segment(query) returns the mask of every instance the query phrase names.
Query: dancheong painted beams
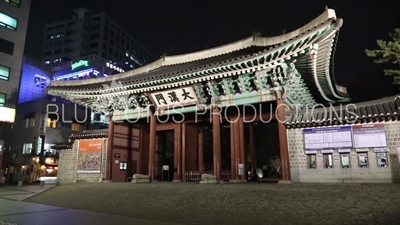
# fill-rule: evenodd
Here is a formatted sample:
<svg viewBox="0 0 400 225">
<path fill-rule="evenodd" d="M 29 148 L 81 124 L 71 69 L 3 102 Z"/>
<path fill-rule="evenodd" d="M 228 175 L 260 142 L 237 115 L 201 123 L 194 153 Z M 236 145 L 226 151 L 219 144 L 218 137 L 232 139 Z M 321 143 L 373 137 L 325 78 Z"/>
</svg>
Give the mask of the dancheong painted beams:
<svg viewBox="0 0 400 225">
<path fill-rule="evenodd" d="M 254 103 L 276 100 L 275 96 L 284 97 L 286 103 L 290 106 L 296 105 L 304 108 L 320 103 L 343 101 L 349 100 L 345 92 L 335 83 L 333 72 L 333 57 L 339 30 L 342 25 L 342 19 L 336 18 L 335 10 L 327 9 L 318 17 L 306 25 L 292 32 L 274 37 L 262 37 L 257 34 L 242 40 L 215 48 L 183 55 L 171 56 L 164 56 L 160 59 L 146 66 L 120 74 L 103 78 L 72 81 L 53 81 L 47 90 L 49 94 L 62 97 L 76 103 L 89 106 L 110 115 L 129 110 L 133 117 L 144 117 L 149 107 L 155 100 L 148 97 L 169 90 L 181 89 L 181 93 L 186 88 L 194 90 L 198 100 L 197 104 L 201 104 L 207 108 L 212 104 L 218 104 L 223 107 L 232 104 Z M 186 105 L 186 111 L 195 110 L 194 106 Z"/>
</svg>

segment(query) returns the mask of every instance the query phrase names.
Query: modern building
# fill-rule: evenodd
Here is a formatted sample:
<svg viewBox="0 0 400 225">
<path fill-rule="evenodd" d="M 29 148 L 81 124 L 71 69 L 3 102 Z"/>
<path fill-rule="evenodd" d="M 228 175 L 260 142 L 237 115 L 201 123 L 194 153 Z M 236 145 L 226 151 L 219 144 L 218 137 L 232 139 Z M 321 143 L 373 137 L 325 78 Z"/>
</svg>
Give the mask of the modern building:
<svg viewBox="0 0 400 225">
<path fill-rule="evenodd" d="M 84 56 L 91 55 L 96 55 L 107 60 L 112 66 L 118 68 L 119 72 L 131 70 L 143 66 L 155 60 L 152 55 L 120 26 L 116 23 L 107 15 L 104 12 L 92 14 L 85 8 L 81 8 L 73 11 L 74 15 L 69 19 L 49 24 L 45 26 L 45 36 L 43 45 L 43 60 L 45 64 L 56 65 Z"/>
<path fill-rule="evenodd" d="M 13 136 L 11 150 L 7 150 L 9 163 L 7 165 L 8 181 L 12 182 L 20 178 L 21 170 L 15 169 L 25 167 L 25 173 L 30 174 L 23 179 L 28 182 L 33 182 L 39 176 L 43 176 L 43 171 L 57 167 L 56 163 L 50 165 L 44 164 L 47 158 L 52 158 L 53 162 L 58 162 L 58 156 L 57 152 L 50 149 L 51 145 L 68 142 L 69 135 L 72 133 L 78 133 L 88 129 L 101 128 L 107 128 L 108 122 L 102 113 L 95 113 L 91 110 L 61 98 L 49 95 L 45 91 L 52 80 L 62 81 L 92 79 L 106 77 L 107 73 L 112 74 L 117 69 L 107 66 L 108 62 L 94 54 L 74 61 L 65 62 L 57 67 L 52 67 L 42 64 L 41 61 L 25 56 L 23 60 L 16 116 L 12 132 Z M 76 124 L 69 118 L 64 117 L 71 115 L 79 115 L 81 123 Z M 59 117 L 52 114 L 47 115 L 46 112 L 55 110 L 50 109 L 56 103 Z M 46 129 L 36 129 L 43 119 L 46 124 Z M 45 144 L 36 146 L 32 143 L 37 142 L 38 138 Z M 34 165 L 33 171 L 26 170 L 29 165 Z M 22 132 L 24 134 L 23 138 L 19 137 Z M 81 114 L 86 112 L 85 117 Z M 62 122 L 70 120 L 72 122 Z M 58 118 L 56 121 L 51 120 Z"/>
<path fill-rule="evenodd" d="M 8 182 L 22 181 L 31 182 L 37 181 L 40 176 L 55 176 L 57 173 L 58 155 L 57 151 L 51 149 L 51 145 L 67 142 L 71 133 L 78 133 L 83 131 L 87 127 L 90 120 L 86 110 L 73 105 L 69 105 L 45 99 L 39 99 L 20 103 L 17 107 L 17 114 L 13 128 L 13 132 L 12 161 L 8 166 L 7 177 Z"/>
<path fill-rule="evenodd" d="M 15 115 L 15 108 L 17 103 L 19 82 L 21 73 L 21 68 L 28 22 L 31 0 L 0 0 L 0 147 L 0 171 L 4 168 L 5 163 L 3 163 L 7 157 L 7 152 L 1 152 L 5 149 L 7 149 L 10 144 L 10 132 Z M 1 171 L 0 176 L 3 175 Z"/>
<path fill-rule="evenodd" d="M 147 175 L 149 180 L 199 181 L 203 174 L 214 174 L 208 177 L 220 181 L 243 182 L 250 178 L 270 176 L 279 177 L 281 183 L 300 182 L 392 182 L 400 179 L 398 158 L 395 147 L 400 148 L 399 130 L 400 96 L 395 96 L 379 101 L 340 107 L 340 103 L 346 104 L 350 99 L 346 92 L 346 88 L 336 84 L 333 72 L 333 57 L 343 19 L 337 18 L 334 9 L 326 9 L 322 14 L 301 28 L 277 37 L 263 37 L 258 34 L 220 47 L 187 54 L 164 57 L 144 67 L 101 79 L 74 81 L 53 81 L 47 90 L 49 94 L 67 99 L 78 104 L 85 104 L 102 111 L 111 119 L 107 132 L 83 133 L 71 136 L 74 141 L 69 150 L 60 152 L 60 171 L 59 182 L 64 183 L 82 180 L 91 181 L 108 180 L 123 181 L 135 174 Z"/>
</svg>

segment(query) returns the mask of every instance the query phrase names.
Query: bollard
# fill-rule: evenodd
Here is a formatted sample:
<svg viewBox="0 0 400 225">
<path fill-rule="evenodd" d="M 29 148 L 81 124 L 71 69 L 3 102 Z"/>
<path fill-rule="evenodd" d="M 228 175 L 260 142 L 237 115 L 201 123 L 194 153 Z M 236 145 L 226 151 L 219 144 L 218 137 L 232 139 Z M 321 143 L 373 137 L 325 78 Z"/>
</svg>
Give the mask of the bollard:
<svg viewBox="0 0 400 225">
<path fill-rule="evenodd" d="M 23 183 L 23 181 L 18 181 L 18 187 L 22 187 Z"/>
<path fill-rule="evenodd" d="M 44 181 L 40 181 L 40 185 L 42 188 L 45 184 L 45 182 Z"/>
</svg>

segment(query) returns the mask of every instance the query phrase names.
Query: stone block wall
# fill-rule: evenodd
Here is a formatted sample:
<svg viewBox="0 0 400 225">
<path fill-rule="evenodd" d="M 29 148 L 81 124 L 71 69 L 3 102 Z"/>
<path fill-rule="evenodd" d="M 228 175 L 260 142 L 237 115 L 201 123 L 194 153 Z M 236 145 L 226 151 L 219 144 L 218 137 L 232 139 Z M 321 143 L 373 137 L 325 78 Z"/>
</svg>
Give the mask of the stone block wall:
<svg viewBox="0 0 400 225">
<path fill-rule="evenodd" d="M 319 151 L 316 156 L 317 169 L 311 169 L 307 168 L 307 156 L 305 153 L 304 148 L 303 129 L 287 129 L 288 137 L 289 154 L 291 171 L 291 177 L 294 182 L 327 183 L 385 183 L 400 182 L 400 166 L 396 148 L 396 146 L 400 146 L 400 121 L 385 122 L 386 135 L 389 151 L 387 154 L 388 162 L 388 167 L 378 167 L 376 156 L 372 148 L 369 148 L 368 155 L 369 162 L 367 168 L 359 168 L 356 149 L 352 149 L 350 155 L 350 168 L 341 168 L 340 160 L 340 156 L 338 152 L 334 150 L 333 157 L 333 168 L 323 168 L 323 156 Z"/>
<path fill-rule="evenodd" d="M 77 173 L 77 159 L 79 143 L 80 140 L 75 140 L 74 144 L 72 149 L 68 150 L 61 150 L 59 156 L 59 160 L 57 180 L 57 184 L 64 184 L 74 182 L 98 182 L 105 178 L 106 174 L 106 170 L 107 164 L 106 166 L 107 154 L 107 139 L 105 138 L 103 139 L 102 156 L 101 173 L 85 174 L 81 173 Z"/>
</svg>

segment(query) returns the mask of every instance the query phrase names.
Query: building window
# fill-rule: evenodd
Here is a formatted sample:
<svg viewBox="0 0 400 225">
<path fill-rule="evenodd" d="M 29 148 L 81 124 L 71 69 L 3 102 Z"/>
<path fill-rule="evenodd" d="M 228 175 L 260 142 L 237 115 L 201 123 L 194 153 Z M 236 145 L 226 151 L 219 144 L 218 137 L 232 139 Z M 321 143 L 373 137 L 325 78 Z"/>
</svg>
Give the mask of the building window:
<svg viewBox="0 0 400 225">
<path fill-rule="evenodd" d="M 47 118 L 46 125 L 47 127 L 52 128 L 57 128 L 57 119 L 51 118 Z"/>
<path fill-rule="evenodd" d="M 6 101 L 7 95 L 4 93 L 0 93 L 0 106 L 3 106 L 4 108 Z"/>
<path fill-rule="evenodd" d="M 20 4 L 20 0 L 3 0 L 6 2 L 10 4 L 19 8 L 21 3 Z"/>
<path fill-rule="evenodd" d="M 35 126 L 35 117 L 29 117 L 31 118 L 26 118 L 26 128 L 33 127 Z"/>
<path fill-rule="evenodd" d="M 310 169 L 314 169 L 318 168 L 316 166 L 316 154 L 309 154 L 311 155 L 307 155 L 308 163 L 308 168 Z"/>
<path fill-rule="evenodd" d="M 381 153 L 376 153 L 377 157 L 376 155 L 378 166 L 381 167 L 387 167 L 387 154 L 385 153 L 379 152 Z"/>
<path fill-rule="evenodd" d="M 24 143 L 23 146 L 23 152 L 21 153 L 26 154 L 31 154 L 32 150 L 32 143 Z"/>
<path fill-rule="evenodd" d="M 12 30 L 16 30 L 17 29 L 17 25 L 18 23 L 17 19 L 14 18 L 5 14 L 0 12 L 0 26 L 2 26 Z"/>
<path fill-rule="evenodd" d="M 127 170 L 127 163 L 125 162 L 120 162 L 120 170 Z"/>
<path fill-rule="evenodd" d="M 323 154 L 324 169 L 325 168 L 333 168 L 333 159 L 332 154 Z"/>
<path fill-rule="evenodd" d="M 344 154 L 340 154 L 341 164 L 342 168 L 350 168 L 350 154 L 348 153 L 342 153 Z"/>
<path fill-rule="evenodd" d="M 71 131 L 78 132 L 80 132 L 82 129 L 82 124 L 74 122 L 73 122 L 71 126 Z"/>
<path fill-rule="evenodd" d="M 358 153 L 358 155 L 359 167 L 363 168 L 367 168 L 368 166 L 368 153 Z"/>
<path fill-rule="evenodd" d="M 14 43 L 9 41 L 2 38 L 0 38 L 0 52 L 1 52 L 5 53 L 9 55 L 13 55 L 14 45 Z"/>
<path fill-rule="evenodd" d="M 0 79 L 5 80 L 9 80 L 10 70 L 10 69 L 11 68 L 0 65 Z"/>
</svg>

